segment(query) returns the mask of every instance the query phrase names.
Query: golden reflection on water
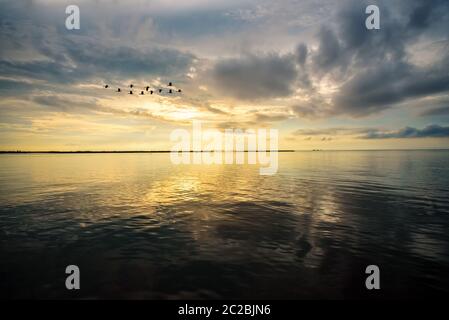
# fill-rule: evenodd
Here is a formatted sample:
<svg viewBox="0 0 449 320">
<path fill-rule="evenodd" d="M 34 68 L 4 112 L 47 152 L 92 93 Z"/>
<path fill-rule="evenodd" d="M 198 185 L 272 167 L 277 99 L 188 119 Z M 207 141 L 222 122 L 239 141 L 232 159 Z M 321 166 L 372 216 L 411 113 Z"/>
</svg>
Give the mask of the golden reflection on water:
<svg viewBox="0 0 449 320">
<path fill-rule="evenodd" d="M 315 218 L 325 219 L 330 222 L 337 222 L 339 218 L 335 215 L 340 200 L 335 192 L 338 188 L 332 183 L 338 180 L 343 181 L 397 182 L 400 160 L 396 157 L 377 159 L 368 153 L 301 152 L 303 153 L 280 153 L 279 173 L 272 176 L 259 176 L 258 165 L 171 165 L 168 154 L 90 154 L 60 155 L 4 155 L 0 158 L 2 182 L 2 186 L 6 192 L 2 193 L 2 203 L 16 203 L 23 201 L 32 202 L 41 200 L 48 196 L 62 195 L 68 192 L 77 192 L 88 191 L 102 196 L 101 201 L 105 204 L 117 205 L 117 198 L 134 206 L 145 206 L 153 204 L 166 205 L 182 201 L 206 201 L 218 203 L 229 201 L 284 201 L 295 205 L 300 208 L 308 208 L 316 214 Z M 387 159 L 389 164 L 384 166 Z"/>
<path fill-rule="evenodd" d="M 243 291 L 255 287 L 268 296 L 274 292 L 297 294 L 306 294 L 304 286 L 310 289 L 319 283 L 306 284 L 311 281 L 330 281 L 330 287 L 337 288 L 353 273 L 352 266 L 368 255 L 386 263 L 415 263 L 404 277 L 417 277 L 428 263 L 448 263 L 443 248 L 447 247 L 447 221 L 442 219 L 449 211 L 447 196 L 447 153 L 409 152 L 300 152 L 279 154 L 279 172 L 272 176 L 260 176 L 258 165 L 172 165 L 168 154 L 0 155 L 0 202 L 3 243 L 8 244 L 2 249 L 21 253 L 32 248 L 35 253 L 42 249 L 69 246 L 74 253 L 92 262 L 93 257 L 113 266 L 108 273 L 120 272 L 119 261 L 146 261 L 141 267 L 151 265 L 156 279 L 170 279 L 185 272 L 175 269 L 184 267 L 195 274 L 198 263 L 213 274 L 221 274 L 226 278 L 214 288 L 213 282 L 206 282 L 214 294 L 222 294 L 220 286 L 244 284 Z M 317 280 L 316 270 L 328 270 L 327 280 Z M 179 291 L 185 290 L 183 280 L 178 278 Z M 100 282 L 114 281 L 104 275 Z M 200 271 L 195 279 L 203 279 Z M 325 294 L 335 297 L 333 290 Z M 338 269 L 344 276 L 334 273 Z M 91 255 L 84 256 L 87 249 Z"/>
</svg>

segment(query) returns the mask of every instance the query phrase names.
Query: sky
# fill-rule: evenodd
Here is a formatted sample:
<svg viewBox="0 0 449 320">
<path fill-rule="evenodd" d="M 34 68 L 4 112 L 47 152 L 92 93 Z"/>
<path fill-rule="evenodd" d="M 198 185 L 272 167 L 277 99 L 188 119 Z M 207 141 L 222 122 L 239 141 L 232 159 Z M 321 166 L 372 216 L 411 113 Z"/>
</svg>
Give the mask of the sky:
<svg viewBox="0 0 449 320">
<path fill-rule="evenodd" d="M 189 128 L 193 120 L 201 121 L 203 126 L 222 130 L 270 128 L 279 130 L 279 147 L 283 149 L 390 149 L 449 148 L 449 0 L 332 1 L 328 0 L 207 0 L 130 0 L 126 1 L 44 0 L 0 0 L 0 150 L 48 151 L 55 150 L 171 150 L 170 132 L 179 128 Z M 155 89 L 170 82 L 183 94 L 143 96 L 114 93 L 117 87 L 126 88 L 131 83 L 140 88 L 148 85 Z M 380 8 L 380 30 L 367 30 L 365 8 L 372 3 Z M 80 8 L 80 30 L 66 30 L 66 6 L 74 4 Z"/>
</svg>

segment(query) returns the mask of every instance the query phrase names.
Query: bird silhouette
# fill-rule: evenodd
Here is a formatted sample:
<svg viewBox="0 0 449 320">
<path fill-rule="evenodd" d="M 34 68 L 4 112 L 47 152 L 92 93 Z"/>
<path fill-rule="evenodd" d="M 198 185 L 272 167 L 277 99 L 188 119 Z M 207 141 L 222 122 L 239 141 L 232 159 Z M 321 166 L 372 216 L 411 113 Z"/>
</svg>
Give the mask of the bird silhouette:
<svg viewBox="0 0 449 320">
<path fill-rule="evenodd" d="M 143 87 L 143 90 L 138 93 L 139 91 L 136 92 L 136 94 L 145 95 L 145 91 L 150 93 L 152 95 L 156 93 L 157 93 L 161 94 L 166 92 L 169 94 L 177 93 L 181 93 L 182 91 L 181 89 L 177 88 L 173 85 L 173 82 L 168 82 L 168 86 L 156 89 L 151 89 L 150 91 L 150 86 L 147 86 L 149 85 Z M 133 90 L 132 89 L 136 86 L 133 84 L 129 84 L 128 86 L 131 90 L 128 91 L 128 94 L 133 94 Z M 120 93 L 122 92 L 121 88 L 117 88 L 116 92 Z M 111 87 L 107 84 L 106 84 L 102 86 L 107 89 L 107 88 Z"/>
</svg>

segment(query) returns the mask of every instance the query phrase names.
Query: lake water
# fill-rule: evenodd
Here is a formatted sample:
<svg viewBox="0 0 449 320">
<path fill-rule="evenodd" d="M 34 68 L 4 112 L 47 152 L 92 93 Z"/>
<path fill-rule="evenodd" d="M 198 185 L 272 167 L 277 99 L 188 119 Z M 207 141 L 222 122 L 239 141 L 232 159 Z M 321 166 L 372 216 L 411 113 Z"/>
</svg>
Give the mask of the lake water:
<svg viewBox="0 0 449 320">
<path fill-rule="evenodd" d="M 449 151 L 323 151 L 286 153 L 279 154 L 279 172 L 273 176 L 260 176 L 257 165 L 172 165 L 168 154 L 66 154 L 0 155 L 0 296 L 4 298 L 121 298 L 169 299 L 246 298 L 397 298 L 441 296 L 449 292 Z M 68 291 L 65 287 L 65 266 L 76 264 L 81 269 L 81 291 Z M 379 265 L 382 289 L 369 292 L 365 287 L 365 267 L 371 264 Z"/>
</svg>

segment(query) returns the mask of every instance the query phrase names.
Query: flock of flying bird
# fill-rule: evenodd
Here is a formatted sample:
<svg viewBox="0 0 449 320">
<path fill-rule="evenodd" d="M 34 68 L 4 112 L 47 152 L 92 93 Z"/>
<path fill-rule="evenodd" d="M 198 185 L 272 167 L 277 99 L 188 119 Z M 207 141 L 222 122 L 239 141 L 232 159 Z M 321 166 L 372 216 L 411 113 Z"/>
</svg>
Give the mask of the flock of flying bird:
<svg viewBox="0 0 449 320">
<path fill-rule="evenodd" d="M 173 83 L 169 81 L 168 86 L 169 87 L 164 89 L 160 88 L 156 89 L 151 89 L 151 87 L 149 86 L 144 87 L 144 90 L 141 90 L 140 95 L 145 95 L 146 93 L 152 95 L 155 93 L 160 93 L 167 92 L 168 94 L 181 93 L 182 91 L 181 89 L 177 89 L 173 87 Z M 136 87 L 132 84 L 130 84 L 129 87 L 128 94 L 134 94 L 132 89 Z M 117 88 L 116 92 L 120 93 L 122 92 L 121 88 Z M 104 88 L 108 90 L 109 86 L 107 83 L 105 86 L 104 84 Z"/>
</svg>

